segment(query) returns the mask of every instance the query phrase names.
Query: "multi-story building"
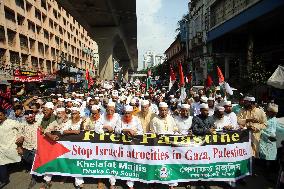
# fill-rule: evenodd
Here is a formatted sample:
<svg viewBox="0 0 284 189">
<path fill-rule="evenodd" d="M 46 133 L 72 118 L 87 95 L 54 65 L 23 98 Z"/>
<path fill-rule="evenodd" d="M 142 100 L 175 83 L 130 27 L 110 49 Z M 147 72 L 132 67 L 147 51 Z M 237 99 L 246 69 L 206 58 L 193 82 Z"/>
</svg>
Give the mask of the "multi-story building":
<svg viewBox="0 0 284 189">
<path fill-rule="evenodd" d="M 9 67 L 13 69 L 16 68 L 24 70 L 40 71 L 46 74 L 51 73 L 55 73 L 59 69 L 62 62 L 66 64 L 82 70 L 88 69 L 97 75 L 98 61 L 98 47 L 95 41 L 92 40 L 85 29 L 67 12 L 54 0 L 0 0 L 0 67 Z"/>
<path fill-rule="evenodd" d="M 163 63 L 165 60 L 165 56 L 163 55 L 156 54 L 152 51 L 148 51 L 144 54 L 143 59 L 144 57 L 143 62 L 143 69 L 145 69 L 156 66 Z"/>
</svg>

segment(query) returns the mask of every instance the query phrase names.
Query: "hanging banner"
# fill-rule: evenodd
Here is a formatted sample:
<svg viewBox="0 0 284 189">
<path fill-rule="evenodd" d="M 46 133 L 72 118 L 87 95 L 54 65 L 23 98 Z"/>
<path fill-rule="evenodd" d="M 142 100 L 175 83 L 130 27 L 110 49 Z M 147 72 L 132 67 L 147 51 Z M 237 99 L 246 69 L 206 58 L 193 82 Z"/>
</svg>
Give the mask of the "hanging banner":
<svg viewBox="0 0 284 189">
<path fill-rule="evenodd" d="M 86 131 L 76 135 L 61 136 L 57 133 L 61 138 L 56 142 L 50 141 L 38 132 L 38 148 L 32 170 L 32 174 L 41 175 L 47 174 L 78 177 L 109 178 L 113 176 L 118 179 L 127 180 L 138 181 L 146 183 L 160 183 L 167 184 L 175 182 L 204 181 L 233 181 L 251 174 L 251 158 L 252 154 L 251 149 L 250 133 L 247 131 L 240 131 L 208 135 L 201 137 L 194 136 L 164 135 L 147 134 L 131 138 L 125 135 L 109 134 L 97 134 L 93 131 Z"/>
<path fill-rule="evenodd" d="M 15 76 L 14 78 L 14 82 L 42 82 L 43 80 L 43 78 L 38 76 L 31 77 L 27 76 Z"/>
</svg>

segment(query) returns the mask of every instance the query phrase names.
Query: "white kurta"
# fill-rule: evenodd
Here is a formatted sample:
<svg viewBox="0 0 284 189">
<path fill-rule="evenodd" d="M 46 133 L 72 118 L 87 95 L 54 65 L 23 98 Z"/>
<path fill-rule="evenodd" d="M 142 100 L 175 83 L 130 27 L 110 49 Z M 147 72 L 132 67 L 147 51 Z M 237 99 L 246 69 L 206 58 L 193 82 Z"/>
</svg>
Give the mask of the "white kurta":
<svg viewBox="0 0 284 189">
<path fill-rule="evenodd" d="M 230 125 L 230 121 L 229 118 L 224 116 L 224 117 L 220 119 L 216 119 L 214 123 L 214 125 L 217 131 L 220 130 L 224 130 L 222 129 L 226 126 L 229 126 Z"/>
<path fill-rule="evenodd" d="M 239 126 L 237 121 L 237 117 L 235 113 L 234 112 L 230 112 L 232 113 L 226 114 L 226 112 L 224 116 L 229 118 L 230 122 L 230 125 L 233 126 L 233 129 L 239 129 Z"/>
<path fill-rule="evenodd" d="M 115 113 L 113 114 L 113 118 L 110 120 L 107 119 L 106 114 L 105 114 L 101 116 L 101 120 L 95 124 L 95 128 L 99 130 L 97 131 L 102 131 L 104 126 L 109 126 L 113 128 L 115 130 L 116 127 L 120 127 L 121 123 L 121 116 L 119 114 Z"/>
<path fill-rule="evenodd" d="M 209 112 L 208 110 L 209 116 L 213 116 L 214 114 L 214 108 L 212 109 L 213 108 L 209 108 Z"/>
<path fill-rule="evenodd" d="M 69 130 L 80 130 L 82 121 L 82 119 L 80 119 L 80 121 L 76 123 L 72 123 L 72 120 L 69 120 L 65 123 L 63 129 L 62 127 L 62 131 Z"/>
<path fill-rule="evenodd" d="M 12 119 L 7 119 L 1 124 L 0 125 L 0 165 L 4 165 L 21 161 L 21 157 L 18 155 L 17 150 L 16 151 L 17 145 L 15 143 L 17 138 L 21 136 L 20 135 L 22 131 L 22 124 L 17 121 L 11 120 Z"/>
<path fill-rule="evenodd" d="M 157 134 L 174 134 L 174 133 L 177 129 L 177 127 L 175 121 L 173 117 L 169 115 L 168 114 L 166 118 L 162 118 L 158 116 L 154 117 L 150 124 L 151 131 L 152 131 Z"/>
<path fill-rule="evenodd" d="M 136 132 L 138 135 L 142 135 L 143 134 L 143 130 L 142 125 L 138 117 L 137 116 L 133 116 L 131 121 L 130 123 L 126 123 L 122 121 L 121 122 L 121 123 L 120 127 L 116 127 L 115 131 L 116 133 L 120 133 L 125 129 L 130 129 L 136 131 Z"/>
<path fill-rule="evenodd" d="M 194 104 L 193 102 L 191 106 L 193 113 L 193 115 L 196 116 L 200 114 L 200 103 L 198 102 L 194 102 Z"/>
<path fill-rule="evenodd" d="M 192 118 L 194 117 L 190 116 L 187 118 L 182 118 L 179 116 L 175 118 L 176 123 L 177 127 L 179 133 L 183 135 L 187 135 L 190 128 L 191 128 L 192 124 Z"/>
</svg>

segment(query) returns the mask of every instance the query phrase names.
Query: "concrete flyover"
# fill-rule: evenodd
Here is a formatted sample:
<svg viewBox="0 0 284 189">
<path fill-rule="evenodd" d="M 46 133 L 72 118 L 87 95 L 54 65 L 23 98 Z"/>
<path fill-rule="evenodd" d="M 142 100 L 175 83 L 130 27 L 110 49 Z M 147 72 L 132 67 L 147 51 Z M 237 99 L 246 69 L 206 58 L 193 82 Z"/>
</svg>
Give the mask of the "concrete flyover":
<svg viewBox="0 0 284 189">
<path fill-rule="evenodd" d="M 136 0 L 57 0 L 57 2 L 79 22 L 89 33 L 92 38 L 97 42 L 99 50 L 99 71 L 101 79 L 113 79 L 113 58 L 118 59 L 119 63 L 122 67 L 125 78 L 127 79 L 128 75 L 128 70 L 137 70 L 138 64 L 137 35 Z"/>
</svg>

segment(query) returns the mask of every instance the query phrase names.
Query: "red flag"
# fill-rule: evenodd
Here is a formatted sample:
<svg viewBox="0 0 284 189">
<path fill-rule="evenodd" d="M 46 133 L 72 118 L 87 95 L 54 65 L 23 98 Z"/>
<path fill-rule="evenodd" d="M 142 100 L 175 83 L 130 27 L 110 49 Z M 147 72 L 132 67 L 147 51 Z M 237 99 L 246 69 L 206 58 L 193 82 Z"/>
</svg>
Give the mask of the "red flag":
<svg viewBox="0 0 284 189">
<path fill-rule="evenodd" d="M 176 79 L 175 73 L 174 72 L 171 66 L 170 69 L 170 79 L 171 81 L 175 81 Z"/>
<path fill-rule="evenodd" d="M 223 83 L 225 80 L 221 70 L 217 65 L 217 72 L 219 80 L 219 83 Z"/>
<path fill-rule="evenodd" d="M 148 69 L 147 76 L 148 77 L 152 76 L 151 75 L 151 69 Z"/>
<path fill-rule="evenodd" d="M 85 77 L 86 81 L 89 81 L 89 72 L 87 68 L 86 70 L 86 77 L 85 75 L 86 79 Z"/>
<path fill-rule="evenodd" d="M 206 84 L 205 84 L 207 88 L 211 87 L 213 83 L 213 81 L 210 75 L 208 75 L 206 80 Z"/>
<path fill-rule="evenodd" d="M 184 86 L 185 84 L 183 70 L 182 65 L 180 60 L 179 64 L 179 68 L 180 82 L 180 86 Z"/>
</svg>

